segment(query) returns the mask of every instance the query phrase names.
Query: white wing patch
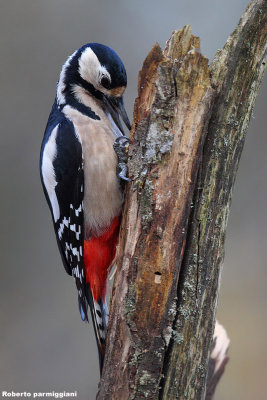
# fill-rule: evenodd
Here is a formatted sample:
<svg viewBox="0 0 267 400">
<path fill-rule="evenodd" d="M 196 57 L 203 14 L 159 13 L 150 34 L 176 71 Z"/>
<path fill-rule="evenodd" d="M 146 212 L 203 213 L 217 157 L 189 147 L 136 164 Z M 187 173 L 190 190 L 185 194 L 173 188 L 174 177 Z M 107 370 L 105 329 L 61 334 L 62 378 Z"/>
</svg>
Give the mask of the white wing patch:
<svg viewBox="0 0 267 400">
<path fill-rule="evenodd" d="M 82 205 L 80 205 L 78 209 L 75 209 L 71 203 L 70 208 L 73 209 L 75 211 L 75 215 L 78 216 L 79 216 L 79 213 L 82 212 Z"/>
<path fill-rule="evenodd" d="M 62 238 L 62 234 L 64 229 L 64 226 L 69 227 L 70 219 L 71 218 L 66 219 L 66 217 L 64 217 L 62 223 L 61 221 L 60 226 L 58 230 L 58 235 L 60 239 Z"/>
<path fill-rule="evenodd" d="M 81 233 L 81 227 L 80 225 L 72 224 L 74 225 L 70 225 L 70 230 L 74 232 L 76 237 L 76 240 L 79 240 L 79 237 Z"/>
<path fill-rule="evenodd" d="M 57 183 L 55 176 L 55 171 L 53 166 L 53 162 L 55 159 L 57 152 L 56 141 L 56 137 L 58 128 L 58 124 L 53 130 L 47 142 L 44 147 L 42 163 L 42 174 L 45 187 L 49 197 L 52 208 L 54 221 L 56 222 L 59 218 L 60 214 L 59 205 L 55 190 Z"/>
</svg>

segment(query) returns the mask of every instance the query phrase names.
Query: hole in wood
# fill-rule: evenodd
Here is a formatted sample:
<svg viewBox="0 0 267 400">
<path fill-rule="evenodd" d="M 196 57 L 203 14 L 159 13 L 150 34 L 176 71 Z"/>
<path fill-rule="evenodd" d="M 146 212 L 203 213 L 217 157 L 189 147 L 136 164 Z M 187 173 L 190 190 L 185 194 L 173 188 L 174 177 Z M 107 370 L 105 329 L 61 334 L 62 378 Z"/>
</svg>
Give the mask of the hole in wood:
<svg viewBox="0 0 267 400">
<path fill-rule="evenodd" d="M 160 284 L 161 282 L 161 275 L 163 275 L 159 272 L 155 272 L 155 283 Z"/>
</svg>

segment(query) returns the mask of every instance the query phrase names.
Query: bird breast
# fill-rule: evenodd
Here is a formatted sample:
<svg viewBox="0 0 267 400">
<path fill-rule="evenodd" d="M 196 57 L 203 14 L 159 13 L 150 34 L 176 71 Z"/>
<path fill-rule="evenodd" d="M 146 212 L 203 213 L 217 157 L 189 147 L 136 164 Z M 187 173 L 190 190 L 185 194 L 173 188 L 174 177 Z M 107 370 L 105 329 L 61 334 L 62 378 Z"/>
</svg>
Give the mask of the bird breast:
<svg viewBox="0 0 267 400">
<path fill-rule="evenodd" d="M 66 105 L 64 112 L 67 117 L 72 120 L 77 134 L 82 144 L 84 163 L 84 200 L 83 204 L 84 212 L 84 216 L 85 238 L 88 239 L 92 236 L 98 236 L 104 232 L 109 226 L 112 220 L 121 213 L 123 198 L 116 172 L 117 162 L 117 157 L 113 147 L 115 136 L 110 122 L 102 110 L 98 112 L 101 120 L 93 120 Z"/>
</svg>

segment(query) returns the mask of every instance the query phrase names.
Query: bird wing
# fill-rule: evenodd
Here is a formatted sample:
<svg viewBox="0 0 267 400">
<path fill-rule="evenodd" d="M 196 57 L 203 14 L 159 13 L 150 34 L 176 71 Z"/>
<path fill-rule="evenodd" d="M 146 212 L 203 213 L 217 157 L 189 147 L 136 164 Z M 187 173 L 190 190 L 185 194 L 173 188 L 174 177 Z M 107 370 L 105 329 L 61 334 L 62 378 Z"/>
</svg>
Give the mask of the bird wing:
<svg viewBox="0 0 267 400">
<path fill-rule="evenodd" d="M 78 296 L 80 312 L 83 320 L 88 320 L 87 311 L 86 286 L 84 267 L 84 241 L 83 212 L 84 180 L 82 148 L 79 136 L 76 132 L 73 123 L 62 114 L 60 119 L 50 116 L 44 138 L 41 153 L 41 177 L 46 197 L 51 210 L 56 235 L 58 244 L 65 268 L 68 274 L 74 276 L 78 292 Z"/>
</svg>

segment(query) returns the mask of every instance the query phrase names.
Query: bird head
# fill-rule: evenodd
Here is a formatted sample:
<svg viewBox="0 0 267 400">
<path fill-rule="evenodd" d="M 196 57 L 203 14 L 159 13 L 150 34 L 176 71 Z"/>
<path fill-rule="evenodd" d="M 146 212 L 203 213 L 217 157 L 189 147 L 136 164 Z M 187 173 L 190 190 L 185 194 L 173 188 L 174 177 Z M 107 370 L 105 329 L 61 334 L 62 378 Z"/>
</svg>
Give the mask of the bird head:
<svg viewBox="0 0 267 400">
<path fill-rule="evenodd" d="M 90 43 L 83 46 L 71 55 L 63 66 L 58 84 L 57 95 L 58 104 L 62 106 L 70 102 L 76 97 L 75 101 L 82 101 L 77 96 L 77 92 L 75 88 L 81 88 L 89 95 L 100 101 L 105 112 L 110 115 L 119 129 L 123 132 L 120 116 L 129 130 L 131 127 L 123 102 L 123 94 L 127 85 L 127 77 L 125 68 L 119 56 L 109 47 L 98 43 Z"/>
</svg>

